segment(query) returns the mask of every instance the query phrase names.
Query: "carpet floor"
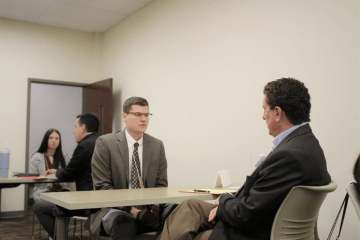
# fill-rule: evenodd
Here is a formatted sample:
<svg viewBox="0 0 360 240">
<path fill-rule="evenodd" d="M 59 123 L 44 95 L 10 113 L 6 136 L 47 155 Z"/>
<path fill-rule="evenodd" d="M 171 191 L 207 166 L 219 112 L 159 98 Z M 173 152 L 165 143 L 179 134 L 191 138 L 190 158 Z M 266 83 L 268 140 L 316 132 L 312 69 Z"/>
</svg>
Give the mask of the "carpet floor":
<svg viewBox="0 0 360 240">
<path fill-rule="evenodd" d="M 0 240 L 15 240 L 32 239 L 33 212 L 32 207 L 28 207 L 28 216 L 22 218 L 4 219 L 0 219 Z M 42 227 L 40 236 L 40 226 L 39 222 L 35 216 L 34 239 L 39 240 L 48 240 L 49 237 L 46 231 Z M 68 239 L 73 239 L 74 219 L 70 219 Z M 76 226 L 76 232 L 78 236 L 74 235 L 74 239 L 80 239 L 80 235 L 81 224 L 79 220 L 77 220 Z M 88 231 L 82 226 L 82 237 L 81 239 L 86 240 L 90 239 L 90 235 Z M 103 240 L 109 238 L 100 238 Z M 81 223 L 84 224 L 84 221 Z"/>
</svg>

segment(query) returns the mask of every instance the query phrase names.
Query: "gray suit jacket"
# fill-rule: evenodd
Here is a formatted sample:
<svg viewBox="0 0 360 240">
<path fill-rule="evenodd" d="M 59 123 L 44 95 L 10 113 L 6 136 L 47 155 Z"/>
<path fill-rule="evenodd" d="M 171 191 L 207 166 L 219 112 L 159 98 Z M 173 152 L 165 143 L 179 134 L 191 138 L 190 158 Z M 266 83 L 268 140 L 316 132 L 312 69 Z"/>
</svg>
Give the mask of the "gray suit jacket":
<svg viewBox="0 0 360 240">
<path fill-rule="evenodd" d="M 291 133 L 283 140 L 257 169 L 252 175 L 247 177 L 244 186 L 236 196 L 228 194 L 223 195 L 220 199 L 220 204 L 217 211 L 217 216 L 219 220 L 210 236 L 209 240 L 236 240 L 234 239 L 249 240 L 270 239 L 270 234 L 273 221 L 278 209 L 286 196 L 292 187 L 300 185 L 318 186 L 330 184 L 331 179 L 327 169 L 325 157 L 322 149 L 318 141 L 312 132 L 309 123 L 298 128 Z"/>
<path fill-rule="evenodd" d="M 97 139 L 92 160 L 92 175 L 94 187 L 94 190 L 125 189 L 129 188 L 129 154 L 125 131 L 122 131 L 101 136 Z M 165 155 L 165 151 L 163 142 L 149 135 L 144 133 L 143 136 L 143 176 L 145 188 L 164 187 L 168 187 L 167 174 L 167 161 Z M 98 211 L 90 216 L 90 229 L 93 239 L 99 239 L 101 220 L 110 208 L 105 208 Z"/>
</svg>

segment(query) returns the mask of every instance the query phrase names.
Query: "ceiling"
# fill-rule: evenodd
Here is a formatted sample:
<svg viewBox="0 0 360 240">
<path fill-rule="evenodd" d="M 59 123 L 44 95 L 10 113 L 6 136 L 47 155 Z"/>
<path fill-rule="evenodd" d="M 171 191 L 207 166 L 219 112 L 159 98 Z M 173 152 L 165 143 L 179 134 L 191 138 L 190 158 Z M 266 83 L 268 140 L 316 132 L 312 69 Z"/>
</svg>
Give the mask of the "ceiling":
<svg viewBox="0 0 360 240">
<path fill-rule="evenodd" d="M 104 32 L 141 8 L 154 0 L 0 0 L 0 18 L 4 18 L 14 20 L 64 28 L 79 30 L 89 32 Z"/>
</svg>

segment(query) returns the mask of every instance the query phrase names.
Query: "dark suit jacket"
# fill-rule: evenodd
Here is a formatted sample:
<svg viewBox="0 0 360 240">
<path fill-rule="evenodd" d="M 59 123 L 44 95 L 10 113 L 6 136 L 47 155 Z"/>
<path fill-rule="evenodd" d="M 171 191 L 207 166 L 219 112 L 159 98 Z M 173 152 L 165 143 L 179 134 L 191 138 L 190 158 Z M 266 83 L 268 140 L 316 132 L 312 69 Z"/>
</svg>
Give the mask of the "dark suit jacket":
<svg viewBox="0 0 360 240">
<path fill-rule="evenodd" d="M 95 149 L 92 161 L 92 174 L 95 190 L 125 189 L 129 189 L 129 157 L 128 144 L 126 139 L 125 130 L 123 131 L 105 135 L 99 137 L 96 143 Z M 149 135 L 144 133 L 143 136 L 143 176 L 145 188 L 163 187 L 167 187 L 168 183 L 167 178 L 167 162 L 163 142 Z M 103 208 L 89 217 L 90 225 L 90 231 L 92 234 L 92 239 L 98 239 L 100 232 L 100 226 L 103 216 L 107 213 L 110 208 Z"/>
<path fill-rule="evenodd" d="M 309 124 L 307 124 L 296 129 L 285 138 L 256 170 L 252 176 L 248 176 L 243 188 L 239 191 L 235 197 L 229 194 L 221 196 L 217 214 L 219 220 L 210 236 L 209 240 L 229 240 L 236 239 L 247 240 L 270 239 L 270 235 L 272 224 L 278 209 L 288 193 L 294 186 L 301 185 L 319 186 L 329 184 L 331 179 L 327 169 L 325 157 L 322 149 L 318 141 L 313 134 Z"/>
<path fill-rule="evenodd" d="M 85 136 L 78 144 L 68 165 L 64 168 L 59 168 L 56 173 L 57 178 L 63 181 L 71 181 L 76 180 L 76 191 L 82 191 L 93 190 L 93 183 L 91 175 L 91 161 L 94 150 L 96 140 L 99 136 L 98 132 L 94 133 L 91 133 Z"/>
</svg>

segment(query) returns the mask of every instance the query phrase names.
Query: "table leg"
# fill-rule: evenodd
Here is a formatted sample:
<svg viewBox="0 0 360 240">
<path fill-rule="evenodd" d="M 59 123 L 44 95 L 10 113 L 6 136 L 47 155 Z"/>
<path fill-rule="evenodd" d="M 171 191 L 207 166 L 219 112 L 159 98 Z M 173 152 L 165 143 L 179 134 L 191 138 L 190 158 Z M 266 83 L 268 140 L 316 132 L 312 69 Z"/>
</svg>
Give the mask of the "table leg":
<svg viewBox="0 0 360 240">
<path fill-rule="evenodd" d="M 69 217 L 57 217 L 56 220 L 56 240 L 67 240 L 68 238 L 68 225 Z"/>
<path fill-rule="evenodd" d="M 1 186 L 0 188 L 0 220 L 1 218 Z"/>
<path fill-rule="evenodd" d="M 29 192 L 29 184 L 25 184 L 25 192 L 24 207 L 24 217 L 28 216 L 27 215 L 28 206 Z"/>
</svg>

